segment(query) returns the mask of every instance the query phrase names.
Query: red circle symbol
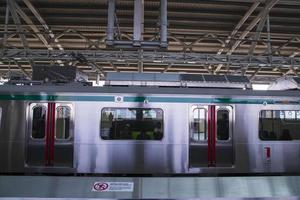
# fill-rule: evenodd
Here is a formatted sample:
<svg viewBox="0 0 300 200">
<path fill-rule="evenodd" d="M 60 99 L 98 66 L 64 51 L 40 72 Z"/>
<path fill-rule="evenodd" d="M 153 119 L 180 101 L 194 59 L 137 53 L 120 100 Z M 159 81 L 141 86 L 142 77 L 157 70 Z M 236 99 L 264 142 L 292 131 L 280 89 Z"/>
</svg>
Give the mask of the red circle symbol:
<svg viewBox="0 0 300 200">
<path fill-rule="evenodd" d="M 106 183 L 98 183 L 94 184 L 94 189 L 97 191 L 104 191 L 108 188 L 108 184 Z"/>
</svg>

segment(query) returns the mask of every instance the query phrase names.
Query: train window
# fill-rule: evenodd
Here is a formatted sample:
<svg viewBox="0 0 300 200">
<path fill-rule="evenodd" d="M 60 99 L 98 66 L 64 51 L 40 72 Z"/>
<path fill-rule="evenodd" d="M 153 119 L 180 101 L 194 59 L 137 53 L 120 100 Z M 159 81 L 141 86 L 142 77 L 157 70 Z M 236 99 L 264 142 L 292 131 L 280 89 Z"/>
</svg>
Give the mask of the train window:
<svg viewBox="0 0 300 200">
<path fill-rule="evenodd" d="M 56 109 L 56 124 L 55 135 L 56 139 L 68 139 L 70 136 L 70 128 L 71 112 L 70 108 L 67 106 L 58 106 Z"/>
<path fill-rule="evenodd" d="M 206 125 L 206 110 L 203 108 L 197 108 L 193 110 L 193 118 L 192 127 L 193 133 L 192 131 L 192 136 L 191 136 L 193 140 L 198 141 L 202 141 L 207 140 Z"/>
<path fill-rule="evenodd" d="M 298 134 L 298 130 L 300 129 L 300 111 L 290 110 L 263 110 L 260 112 L 259 125 L 259 136 L 261 140 L 299 140 L 300 138 L 300 134 Z"/>
<path fill-rule="evenodd" d="M 217 140 L 228 140 L 229 138 L 229 111 L 227 110 L 218 110 L 217 113 Z"/>
<path fill-rule="evenodd" d="M 34 106 L 32 112 L 32 130 L 31 135 L 32 133 L 32 138 L 37 139 L 43 139 L 45 136 L 45 131 L 46 121 L 45 123 L 46 117 L 46 108 L 43 106 Z"/>
<path fill-rule="evenodd" d="M 103 108 L 101 114 L 101 127 L 100 134 L 102 139 L 109 140 L 161 140 L 163 137 L 163 109 L 143 108 Z"/>
</svg>

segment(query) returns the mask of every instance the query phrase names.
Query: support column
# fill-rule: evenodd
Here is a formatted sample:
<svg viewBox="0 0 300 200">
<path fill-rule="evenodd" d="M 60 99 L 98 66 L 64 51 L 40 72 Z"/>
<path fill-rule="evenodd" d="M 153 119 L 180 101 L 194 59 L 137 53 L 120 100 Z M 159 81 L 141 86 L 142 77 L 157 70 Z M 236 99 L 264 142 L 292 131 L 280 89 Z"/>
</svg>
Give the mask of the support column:
<svg viewBox="0 0 300 200">
<path fill-rule="evenodd" d="M 108 13 L 107 30 L 107 45 L 113 45 L 114 41 L 114 36 L 115 20 L 115 0 L 108 0 Z"/>
<path fill-rule="evenodd" d="M 160 39 L 161 47 L 167 47 L 167 0 L 160 0 Z"/>
<path fill-rule="evenodd" d="M 143 73 L 144 71 L 143 55 L 143 49 L 139 49 L 139 54 L 138 67 L 138 71 L 139 73 Z"/>
<path fill-rule="evenodd" d="M 144 0 L 135 0 L 134 3 L 134 37 L 133 45 L 136 46 L 141 46 L 141 41 L 143 41 L 144 23 Z"/>
<path fill-rule="evenodd" d="M 5 22 L 4 32 L 3 41 L 3 46 L 6 45 L 7 41 L 8 24 L 9 22 L 9 6 L 7 1 L 6 7 Z"/>
</svg>

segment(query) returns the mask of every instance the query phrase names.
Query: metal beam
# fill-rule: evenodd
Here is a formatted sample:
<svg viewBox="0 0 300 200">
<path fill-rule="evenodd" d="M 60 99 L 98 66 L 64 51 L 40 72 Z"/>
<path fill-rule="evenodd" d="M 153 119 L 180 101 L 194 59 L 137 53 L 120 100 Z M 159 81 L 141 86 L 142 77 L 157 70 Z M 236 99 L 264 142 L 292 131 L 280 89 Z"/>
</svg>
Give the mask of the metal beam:
<svg viewBox="0 0 300 200">
<path fill-rule="evenodd" d="M 111 67 L 117 72 L 119 72 L 118 68 L 115 66 L 113 62 L 108 62 Z"/>
<path fill-rule="evenodd" d="M 24 34 L 24 32 L 25 32 L 21 26 L 21 22 L 18 15 L 17 16 L 16 8 L 16 4 L 14 0 L 7 0 L 7 4 L 9 5 L 9 9 L 11 14 L 20 38 L 22 43 L 25 50 L 26 51 L 30 50 L 29 49 L 29 46 L 26 38 Z M 33 59 L 29 58 L 30 59 L 27 59 L 32 68 L 33 65 L 34 67 L 34 63 Z M 16 59 L 12 58 L 10 59 L 16 61 L 14 60 Z"/>
<path fill-rule="evenodd" d="M 143 57 L 144 53 L 143 49 L 139 49 L 138 52 L 138 59 L 137 63 L 138 67 L 138 72 L 141 73 L 144 71 L 144 66 Z"/>
<path fill-rule="evenodd" d="M 19 60 L 33 59 L 37 61 L 61 60 L 66 61 L 74 60 L 74 55 L 80 55 L 90 62 L 116 62 L 122 64 L 126 64 L 126 62 L 133 63 L 137 63 L 142 60 L 145 63 L 156 63 L 158 62 L 166 64 L 172 63 L 178 65 L 187 65 L 191 66 L 208 65 L 215 65 L 219 64 L 235 66 L 244 66 L 249 65 L 258 67 L 259 66 L 274 68 L 271 66 L 278 66 L 286 68 L 291 66 L 300 67 L 300 57 L 295 57 L 273 56 L 271 64 L 268 56 L 262 56 L 254 55 L 250 60 L 248 55 L 221 55 L 211 54 L 193 53 L 173 52 L 133 51 L 114 51 L 92 50 L 66 50 L 62 51 L 58 50 L 49 51 L 44 49 L 39 50 L 37 49 L 26 50 L 18 49 L 0 49 L 0 60 L 9 60 L 17 58 Z"/>
<path fill-rule="evenodd" d="M 285 76 L 291 73 L 292 73 L 296 76 L 298 76 L 298 72 L 296 70 L 292 65 L 289 70 L 283 74 Z"/>
<path fill-rule="evenodd" d="M 28 48 L 28 43 L 24 34 L 24 32 L 25 32 L 21 26 L 21 22 L 17 14 L 14 0 L 7 0 L 7 4 L 9 5 L 9 9 L 12 16 L 14 22 L 16 26 L 17 31 L 21 39 L 21 41 L 25 49 Z"/>
<path fill-rule="evenodd" d="M 3 38 L 3 44 L 1 45 L 5 46 L 7 41 L 7 36 L 8 26 L 7 28 L 9 21 L 9 6 L 7 2 L 6 8 L 5 21 L 4 33 Z"/>
<path fill-rule="evenodd" d="M 56 45 L 59 50 L 64 50 L 61 44 L 60 45 L 58 39 L 55 39 L 53 38 L 55 37 L 53 33 L 45 21 L 29 0 L 23 0 L 23 1 L 25 4 L 30 10 L 42 25 L 45 30 L 49 35 L 49 39 L 50 38 L 54 39 L 54 40 Z M 39 33 L 39 29 L 35 26 L 31 19 L 20 9 L 22 8 L 18 8 L 18 12 L 26 22 L 37 35 L 38 37 L 44 44 L 48 49 L 49 50 L 53 50 L 53 48 L 51 44 L 49 44 L 48 39 L 43 35 Z M 57 60 L 57 63 L 61 65 L 62 66 L 64 66 L 63 62 L 61 60 Z M 18 7 L 17 3 L 16 6 Z"/>
<path fill-rule="evenodd" d="M 138 71 L 139 73 L 143 73 L 144 69 L 144 65 L 143 61 L 139 60 L 138 63 Z"/>
<path fill-rule="evenodd" d="M 268 14 L 271 9 L 279 0 L 269 0 L 266 5 L 254 20 L 250 23 L 246 29 L 241 35 L 237 41 L 233 44 L 231 48 L 227 53 L 227 55 L 231 55 L 234 51 L 239 45 L 243 40 L 256 25 L 262 18 Z"/>
<path fill-rule="evenodd" d="M 22 10 L 17 4 L 18 3 L 14 2 L 17 13 L 19 13 L 19 14 L 29 26 L 34 32 L 37 36 L 43 43 L 47 48 L 49 50 L 53 50 L 53 48 L 49 44 L 47 40 L 44 36 L 44 35 L 41 34 L 39 29 L 34 24 L 34 23 Z M 15 0 L 11 0 L 13 1 Z"/>
<path fill-rule="evenodd" d="M 167 47 L 167 22 L 168 24 L 167 17 L 167 0 L 160 0 L 160 37 L 161 47 Z"/>
<path fill-rule="evenodd" d="M 99 74 L 103 77 L 105 77 L 105 74 L 102 67 L 97 64 L 96 62 L 92 61 L 87 63 L 89 64 L 88 65 L 92 67 L 92 69 L 98 72 L 98 74 Z"/>
<path fill-rule="evenodd" d="M 257 68 L 254 72 L 249 78 L 250 81 L 254 79 L 257 74 L 258 76 L 259 71 L 263 68 L 260 66 L 261 67 Z"/>
<path fill-rule="evenodd" d="M 134 35 L 133 39 L 134 41 L 133 45 L 137 46 L 141 46 L 141 41 L 143 41 L 144 19 L 144 0 L 134 0 Z"/>
<path fill-rule="evenodd" d="M 250 32 L 257 24 L 266 14 L 268 14 L 271 9 L 279 0 L 269 0 L 266 4 L 265 6 L 255 19 L 252 20 L 250 24 L 249 24 L 245 30 L 239 37 L 227 52 L 226 55 L 231 55 L 240 44 Z M 218 65 L 218 66 L 215 71 L 215 73 L 219 71 L 221 69 L 222 65 Z"/>
<path fill-rule="evenodd" d="M 258 25 L 257 26 L 255 34 L 253 38 L 253 40 L 248 52 L 248 55 L 251 56 L 253 55 L 255 49 L 261 34 L 264 27 L 266 23 L 267 17 L 268 16 L 266 12 L 266 15 L 263 16 L 260 21 Z"/>
<path fill-rule="evenodd" d="M 47 33 L 49 34 L 50 38 L 54 38 L 54 35 L 52 31 L 49 26 L 48 26 L 46 22 L 42 17 L 38 11 L 29 0 L 23 0 L 23 1 L 25 4 L 31 11 L 41 24 Z M 57 48 L 61 49 L 59 50 L 64 50 L 61 44 L 60 45 L 58 39 L 55 39 L 56 44 Z"/>
<path fill-rule="evenodd" d="M 272 63 L 272 58 L 270 52 L 271 54 L 270 37 L 270 26 L 269 15 L 267 12 L 266 14 L 260 21 L 257 27 L 256 32 L 251 45 L 249 49 L 248 55 L 252 57 L 255 49 L 257 45 L 257 43 L 261 35 L 263 29 L 266 23 L 267 26 L 268 40 L 268 47 L 269 57 L 270 61 L 268 62 Z M 246 66 L 246 67 L 242 69 L 242 75 L 244 75 L 248 69 L 249 66 Z"/>
<path fill-rule="evenodd" d="M 173 65 L 173 63 L 169 63 L 171 64 L 168 64 L 164 70 L 163 71 L 163 72 L 167 72 Z"/>
<path fill-rule="evenodd" d="M 300 50 L 294 52 L 288 57 L 294 57 L 300 54 Z"/>
<path fill-rule="evenodd" d="M 23 1 L 25 4 L 30 10 L 38 20 L 47 32 L 48 30 L 50 34 L 51 32 L 51 31 L 44 19 L 43 19 L 39 13 L 29 0 L 23 0 Z"/>
<path fill-rule="evenodd" d="M 21 71 L 27 78 L 31 79 L 31 77 L 29 73 L 24 70 L 20 63 L 19 63 L 14 59 L 12 59 L 12 60 Z"/>
<path fill-rule="evenodd" d="M 41 40 L 48 50 L 53 50 L 53 48 L 49 43 L 47 39 L 44 35 L 40 33 L 40 31 L 34 23 L 22 10 L 15 1 L 16 10 L 19 14 L 29 26 L 34 32 L 40 40 Z M 58 48 L 61 50 L 63 50 L 62 46 L 59 44 L 58 43 Z M 63 66 L 63 64 L 61 60 L 57 60 L 58 63 Z M 30 8 L 34 8 L 33 7 L 28 1 L 24 0 L 25 1 L 30 5 Z M 40 16 L 39 15 L 39 20 L 40 20 L 44 23 L 45 23 Z M 54 36 L 54 35 L 50 33 L 49 37 L 53 38 Z M 36 10 L 34 10 L 34 13 L 38 14 Z M 49 27 L 46 31 L 50 31 Z M 46 27 L 48 27 L 47 24 Z"/>
<path fill-rule="evenodd" d="M 239 30 L 244 24 L 247 20 L 252 14 L 255 10 L 260 4 L 260 2 L 258 1 L 256 2 L 254 2 L 247 12 L 245 14 L 238 23 L 235 27 L 230 35 L 227 39 L 226 41 L 226 45 L 225 48 L 221 48 L 217 53 L 219 55 L 224 51 L 227 46 L 231 42 L 232 38 L 234 38 L 236 34 Z"/>
<path fill-rule="evenodd" d="M 270 22 L 270 17 L 268 13 L 267 18 L 267 22 L 266 20 L 267 26 L 267 41 L 268 39 L 267 45 L 268 49 L 267 47 L 268 53 L 268 57 L 269 55 L 271 61 L 272 56 L 272 50 L 271 37 Z"/>
<path fill-rule="evenodd" d="M 115 24 L 115 0 L 108 0 L 108 10 L 107 27 L 107 44 L 109 45 L 113 45 L 114 38 Z"/>
</svg>

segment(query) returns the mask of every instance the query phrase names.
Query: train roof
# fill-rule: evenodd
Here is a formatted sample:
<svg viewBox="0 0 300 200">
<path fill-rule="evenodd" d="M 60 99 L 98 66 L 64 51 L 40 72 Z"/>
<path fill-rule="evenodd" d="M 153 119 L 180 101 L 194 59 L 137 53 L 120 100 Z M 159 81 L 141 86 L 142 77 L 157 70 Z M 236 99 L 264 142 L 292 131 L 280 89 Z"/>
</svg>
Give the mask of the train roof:
<svg viewBox="0 0 300 200">
<path fill-rule="evenodd" d="M 32 93 L 45 93 L 49 94 L 58 93 L 91 93 L 96 94 L 115 93 L 138 94 L 142 95 L 147 94 L 157 94 L 180 95 L 204 95 L 231 96 L 235 95 L 240 96 L 271 96 L 278 97 L 282 96 L 291 97 L 300 97 L 300 90 L 274 91 L 269 90 L 265 91 L 261 91 L 246 89 L 247 90 L 239 89 L 211 88 L 192 88 L 170 87 L 163 87 L 145 86 L 147 87 L 139 86 L 111 86 L 97 87 L 77 85 L 73 86 L 73 85 L 58 86 L 48 85 L 35 85 L 31 86 L 25 85 L 20 86 L 16 85 L 2 85 L 0 88 L 0 93 L 5 94 L 12 94 L 19 93 L 17 94 Z"/>
</svg>

